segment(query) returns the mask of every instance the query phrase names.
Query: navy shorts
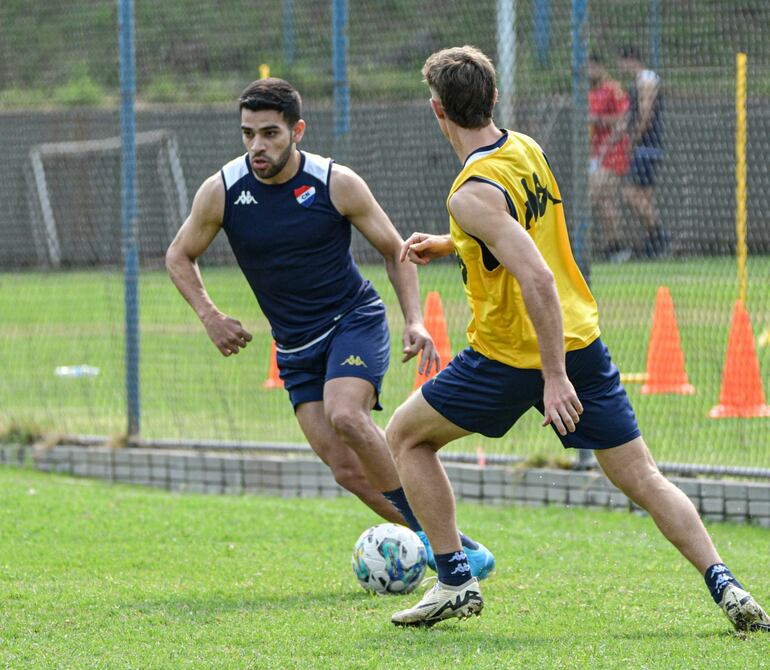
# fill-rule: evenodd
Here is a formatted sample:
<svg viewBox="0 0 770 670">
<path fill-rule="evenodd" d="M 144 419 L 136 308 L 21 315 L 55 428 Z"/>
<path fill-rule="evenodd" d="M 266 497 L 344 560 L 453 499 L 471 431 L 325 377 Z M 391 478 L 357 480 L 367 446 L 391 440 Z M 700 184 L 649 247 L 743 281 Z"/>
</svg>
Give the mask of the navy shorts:
<svg viewBox="0 0 770 670">
<path fill-rule="evenodd" d="M 437 411 L 454 424 L 468 431 L 491 437 L 502 437 L 531 406 L 544 413 L 543 398 L 544 384 L 540 369 L 519 369 L 490 359 L 468 348 L 456 356 L 447 367 L 421 387 L 423 397 Z M 620 380 L 618 369 L 612 362 L 606 346 L 598 339 L 585 348 L 566 353 L 566 371 L 583 406 L 583 412 L 574 432 L 562 436 L 553 428 L 565 448 L 602 449 L 618 446 L 640 436 L 634 412 Z"/>
<path fill-rule="evenodd" d="M 663 149 L 657 147 L 637 146 L 633 151 L 630 168 L 630 179 L 633 184 L 644 187 L 649 186 L 654 186 L 656 182 L 656 174 L 664 154 Z"/>
<path fill-rule="evenodd" d="M 372 383 L 376 393 L 375 409 L 381 410 L 379 399 L 382 381 L 389 364 L 390 341 L 385 308 L 382 300 L 352 309 L 339 320 L 330 334 L 318 342 L 302 349 L 289 352 L 278 351 L 276 357 L 279 373 L 295 410 L 302 403 L 323 400 L 323 386 L 330 379 L 344 377 L 362 378 Z"/>
</svg>

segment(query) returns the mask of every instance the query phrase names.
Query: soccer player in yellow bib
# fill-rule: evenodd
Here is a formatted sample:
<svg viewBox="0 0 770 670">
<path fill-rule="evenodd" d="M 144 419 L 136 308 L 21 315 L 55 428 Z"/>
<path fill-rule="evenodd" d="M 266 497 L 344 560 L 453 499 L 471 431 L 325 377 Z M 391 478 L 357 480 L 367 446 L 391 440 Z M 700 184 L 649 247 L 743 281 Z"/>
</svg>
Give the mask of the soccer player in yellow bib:
<svg viewBox="0 0 770 670">
<path fill-rule="evenodd" d="M 446 49 L 429 56 L 422 71 L 431 92 L 431 105 L 439 125 L 463 165 L 448 194 L 450 235 L 412 234 L 403 244 L 401 258 L 420 265 L 453 253 L 457 254 L 472 316 L 467 332 L 470 346 L 398 408 L 387 427 L 387 439 L 411 507 L 431 541 L 439 579 L 415 607 L 393 614 L 393 624 L 405 626 L 431 625 L 443 619 L 479 614 L 484 605 L 477 578 L 473 577 L 456 529 L 454 494 L 436 452 L 449 442 L 473 432 L 501 437 L 525 411 L 536 406 L 566 447 L 592 449 L 607 477 L 634 502 L 648 511 L 663 534 L 702 573 L 712 596 L 738 630 L 770 630 L 770 619 L 724 565 L 691 501 L 660 473 L 642 437 L 618 372 L 600 338 L 597 305 L 572 256 L 559 189 L 543 151 L 532 138 L 496 127 L 491 117 L 497 95 L 494 66 L 484 54 L 471 46 Z"/>
</svg>

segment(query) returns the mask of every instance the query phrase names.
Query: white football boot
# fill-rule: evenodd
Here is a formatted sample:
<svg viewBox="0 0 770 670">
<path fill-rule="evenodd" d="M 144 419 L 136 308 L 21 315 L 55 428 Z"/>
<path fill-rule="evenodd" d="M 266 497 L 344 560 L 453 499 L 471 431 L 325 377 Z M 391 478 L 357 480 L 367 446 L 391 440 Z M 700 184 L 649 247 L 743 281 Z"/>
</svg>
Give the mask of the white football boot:
<svg viewBox="0 0 770 670">
<path fill-rule="evenodd" d="M 720 606 L 737 631 L 761 631 L 770 632 L 770 618 L 761 607 L 748 592 L 732 584 L 728 584 L 724 589 Z"/>
<path fill-rule="evenodd" d="M 396 612 L 391 619 L 392 623 L 398 626 L 420 626 L 429 627 L 442 620 L 452 618 L 466 619 L 472 615 L 478 616 L 483 608 L 483 599 L 480 592 L 477 578 L 473 577 L 460 586 L 451 586 L 438 582 L 424 594 L 421 600 L 413 608 Z"/>
</svg>

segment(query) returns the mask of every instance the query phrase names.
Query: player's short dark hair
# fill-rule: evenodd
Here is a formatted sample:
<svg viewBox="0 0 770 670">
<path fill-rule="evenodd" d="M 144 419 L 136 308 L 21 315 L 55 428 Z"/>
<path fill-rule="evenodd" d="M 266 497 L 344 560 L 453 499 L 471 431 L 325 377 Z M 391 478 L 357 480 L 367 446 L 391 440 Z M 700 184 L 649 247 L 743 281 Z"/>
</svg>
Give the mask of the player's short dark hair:
<svg viewBox="0 0 770 670">
<path fill-rule="evenodd" d="M 495 101 L 496 77 L 494 66 L 488 57 L 478 49 L 472 46 L 465 45 L 461 47 L 448 48 L 432 54 L 426 61 L 422 69 L 425 82 L 438 97 L 446 115 L 451 121 L 464 128 L 473 129 L 485 127 L 491 122 L 493 109 Z"/>
<path fill-rule="evenodd" d="M 255 80 L 244 89 L 239 98 L 239 109 L 248 109 L 252 111 L 273 110 L 280 112 L 289 127 L 293 128 L 301 116 L 301 107 L 302 103 L 300 94 L 293 86 L 283 79 L 270 77 L 263 79 Z"/>
<path fill-rule="evenodd" d="M 640 53 L 636 47 L 630 44 L 626 44 L 621 46 L 618 50 L 618 56 L 623 59 L 631 59 L 641 61 Z"/>
</svg>

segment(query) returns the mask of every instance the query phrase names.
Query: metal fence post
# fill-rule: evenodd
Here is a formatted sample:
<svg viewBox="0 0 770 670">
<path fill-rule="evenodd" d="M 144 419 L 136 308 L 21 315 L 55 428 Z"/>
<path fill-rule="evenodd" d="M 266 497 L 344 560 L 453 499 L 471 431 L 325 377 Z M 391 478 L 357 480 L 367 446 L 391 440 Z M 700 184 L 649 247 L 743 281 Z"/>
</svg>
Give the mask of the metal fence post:
<svg viewBox="0 0 770 670">
<path fill-rule="evenodd" d="M 661 18 L 661 0 L 650 0 L 649 13 L 650 37 L 650 63 L 653 70 L 657 71 L 660 66 L 660 54 L 661 36 L 660 32 Z"/>
<path fill-rule="evenodd" d="M 589 153 L 588 148 L 588 86 L 586 66 L 587 60 L 588 0 L 572 0 L 572 95 L 573 99 L 572 140 L 572 191 L 570 211 L 570 217 L 572 228 L 572 242 L 576 260 L 586 280 L 590 285 L 590 248 L 588 174 Z M 588 450 L 578 450 L 578 462 L 575 466 L 582 469 L 590 467 L 593 462 L 592 452 Z"/>
<path fill-rule="evenodd" d="M 139 257 L 136 214 L 136 196 L 135 187 L 136 165 L 135 96 L 134 10 L 134 0 L 118 0 L 121 103 L 122 171 L 122 240 L 124 263 L 125 345 L 125 365 L 128 423 L 128 437 L 137 435 L 140 431 L 139 346 L 139 316 L 138 289 Z"/>
<path fill-rule="evenodd" d="M 503 127 L 511 130 L 515 122 L 514 110 L 515 106 L 516 40 L 516 20 L 517 0 L 497 0 L 497 46 L 498 60 L 497 75 L 499 95 L 498 110 L 498 123 Z"/>
<path fill-rule="evenodd" d="M 295 57 L 294 28 L 294 0 L 283 0 L 283 42 L 284 60 L 287 67 L 293 66 Z"/>
<path fill-rule="evenodd" d="M 590 254 L 588 172 L 588 87 L 586 66 L 587 58 L 588 0 L 572 0 L 572 166 L 572 191 L 570 205 L 570 219 L 573 249 L 577 263 L 587 281 L 590 281 Z"/>
<path fill-rule="evenodd" d="M 332 53 L 334 108 L 334 133 L 335 139 L 339 139 L 349 131 L 349 93 L 348 70 L 348 4 L 347 0 L 332 0 Z"/>
<path fill-rule="evenodd" d="M 537 0 L 534 4 L 534 33 L 536 53 L 538 61 L 543 66 L 548 65 L 550 61 L 550 36 L 551 32 L 550 21 L 550 0 Z"/>
</svg>

